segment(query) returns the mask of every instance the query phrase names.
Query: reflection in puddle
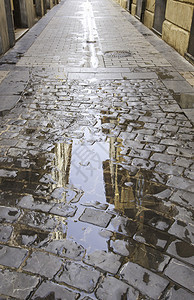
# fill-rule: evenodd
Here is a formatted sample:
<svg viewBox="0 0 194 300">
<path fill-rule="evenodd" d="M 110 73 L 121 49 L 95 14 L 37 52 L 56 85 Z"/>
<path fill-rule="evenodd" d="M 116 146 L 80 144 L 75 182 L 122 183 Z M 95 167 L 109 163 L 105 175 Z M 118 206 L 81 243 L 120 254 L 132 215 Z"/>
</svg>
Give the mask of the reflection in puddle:
<svg viewBox="0 0 194 300">
<path fill-rule="evenodd" d="M 102 202 L 106 202 L 105 194 L 103 178 L 102 162 L 108 158 L 109 154 L 108 143 L 103 143 L 97 142 L 92 145 L 82 144 L 78 141 L 74 141 L 73 144 L 72 158 L 71 162 L 70 179 L 70 183 L 84 191 L 84 195 L 87 200 L 92 200 L 92 201 L 96 200 Z"/>
<path fill-rule="evenodd" d="M 66 143 L 57 143 L 54 150 L 55 155 L 54 166 L 52 173 L 52 189 L 51 198 L 58 203 L 75 203 L 78 209 L 75 215 L 70 218 L 66 217 L 66 238 L 74 240 L 87 249 L 87 254 L 97 249 L 102 250 L 107 250 L 107 243 L 111 239 L 112 231 L 116 231 L 128 236 L 133 237 L 137 229 L 137 222 L 140 224 L 145 224 L 163 231 L 166 231 L 172 223 L 169 219 L 151 210 L 152 209 L 167 213 L 168 212 L 161 200 L 167 198 L 170 194 L 170 190 L 160 182 L 161 178 L 156 174 L 150 170 L 146 170 L 134 168 L 126 168 L 126 163 L 122 156 L 123 146 L 123 141 L 121 138 L 109 137 L 103 142 L 94 142 L 89 131 L 85 130 L 82 138 L 70 140 Z M 90 220 L 90 216 L 86 216 L 86 212 L 90 214 L 96 210 L 107 211 L 122 214 L 128 221 L 125 233 L 120 229 L 115 230 L 114 225 L 118 218 L 113 218 L 108 227 L 109 234 L 104 236 L 99 228 L 96 223 Z M 143 227 L 134 237 L 137 241 L 142 242 L 155 247 L 163 248 L 168 240 L 168 236 L 159 235 L 153 230 L 154 240 L 148 239 L 149 233 Z M 55 230 L 54 239 L 64 239 L 64 234 Z M 127 253 L 128 246 L 125 242 L 121 248 L 122 253 Z M 83 221 L 83 211 L 85 211 L 85 215 L 86 220 Z M 85 210 L 85 207 L 92 207 L 90 213 L 90 208 Z M 98 225 L 103 227 L 102 222 Z M 117 245 L 115 240 L 114 249 Z M 133 221 L 126 218 L 126 217 L 135 220 Z M 173 212 L 169 209 L 169 214 Z M 96 221 L 98 215 L 96 211 Z"/>
<path fill-rule="evenodd" d="M 74 189 L 74 191 L 69 190 L 69 193 L 75 193 L 76 189 L 80 191 L 84 191 L 84 197 L 90 200 L 102 202 L 106 202 L 104 186 L 102 166 L 102 162 L 108 158 L 109 152 L 108 143 L 97 142 L 91 145 L 86 143 L 84 143 L 79 140 L 74 140 L 67 144 L 63 143 L 56 145 L 55 150 L 55 168 L 52 175 L 53 178 L 57 183 L 54 188 L 58 188 L 67 186 Z M 67 201 L 68 194 L 63 200 L 63 201 Z"/>
<path fill-rule="evenodd" d="M 61 143 L 57 144 L 54 151 L 55 153 L 54 167 L 52 173 L 52 177 L 55 183 L 52 185 L 55 189 L 51 196 L 54 198 L 64 202 L 78 202 L 81 198 L 81 204 L 88 203 L 93 203 L 97 202 L 102 203 L 107 203 L 118 211 L 133 219 L 141 211 L 143 207 L 158 209 L 161 201 L 157 201 L 157 195 L 167 190 L 164 184 L 166 174 L 162 178 L 152 171 L 133 168 L 126 168 L 126 164 L 121 153 L 123 148 L 122 143 L 122 139 L 111 137 L 103 142 L 96 142 L 88 143 L 87 141 L 75 139 L 65 143 Z M 159 227 L 163 226 L 161 222 L 158 218 Z M 64 190 L 67 185 L 69 190 Z M 151 197 L 156 194 L 156 197 Z"/>
<path fill-rule="evenodd" d="M 109 239 L 112 234 L 110 231 L 109 234 L 103 235 L 103 230 L 98 227 L 91 224 L 81 223 L 80 222 L 68 221 L 67 238 L 71 239 L 75 241 L 86 249 L 87 249 L 87 253 L 91 253 L 97 249 L 102 250 L 107 250 L 107 239 L 108 237 Z"/>
</svg>

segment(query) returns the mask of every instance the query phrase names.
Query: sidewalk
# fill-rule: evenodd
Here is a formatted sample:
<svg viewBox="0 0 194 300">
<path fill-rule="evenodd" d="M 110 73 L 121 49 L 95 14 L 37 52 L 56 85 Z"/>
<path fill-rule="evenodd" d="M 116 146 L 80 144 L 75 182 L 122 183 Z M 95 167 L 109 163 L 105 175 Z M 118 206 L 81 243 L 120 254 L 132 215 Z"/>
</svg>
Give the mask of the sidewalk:
<svg viewBox="0 0 194 300">
<path fill-rule="evenodd" d="M 194 67 L 170 47 L 112 0 L 88 0 L 66 0 L 57 5 L 45 16 L 5 55 L 0 60 L 0 104 L 1 118 L 0 141 L 0 192 L 0 299 L 76 299 L 87 300 L 92 299 L 113 300 L 124 299 L 165 300 L 194 299 L 194 225 L 193 218 L 194 196 L 193 131 Z"/>
<path fill-rule="evenodd" d="M 178 95 L 176 99 L 190 119 L 193 119 L 193 112 L 191 112 L 193 100 L 194 73 L 194 67 L 169 46 L 165 43 L 133 17 L 115 3 L 110 3 L 106 4 L 106 11 L 103 10 L 104 4 L 102 1 L 102 9 L 97 8 L 99 4 L 87 2 L 83 5 L 80 1 L 78 7 L 73 3 L 62 3 L 54 8 L 30 30 L 22 40 L 17 43 L 13 50 L 10 50 L 0 61 L 3 66 L 0 71 L 0 81 L 5 75 L 5 71 L 13 70 L 13 76 L 18 78 L 15 85 L 20 86 L 19 82 L 24 80 L 18 77 L 18 73 L 14 74 L 14 71 L 19 70 L 23 73 L 23 67 L 27 67 L 27 73 L 31 67 L 43 66 L 50 67 L 67 73 L 84 72 L 100 73 L 105 71 L 109 73 L 120 73 L 120 77 L 129 76 L 125 72 L 130 73 L 130 79 L 133 79 L 132 72 L 138 73 L 147 72 L 145 73 L 155 72 L 156 76 L 160 78 L 166 87 L 174 93 Z M 1 111 L 12 108 L 19 97 L 13 96 L 14 92 L 5 92 L 8 83 L 13 80 L 12 76 L 5 81 L 6 87 L 0 89 L 0 94 L 8 97 L 10 104 L 8 105 L 5 97 L 1 97 Z M 79 15 L 74 17 L 74 9 L 79 10 Z M 17 93 L 21 93 L 24 88 L 22 84 Z M 18 62 L 16 68 L 9 66 Z M 26 82 L 28 81 L 28 77 L 26 73 Z M 111 75 L 110 78 L 119 77 Z M 33 44 L 29 51 L 26 50 Z M 13 100 L 9 99 L 10 93 Z M 189 98 L 184 94 L 190 94 Z M 149 74 L 148 79 L 153 75 Z M 142 78 L 147 78 L 145 74 Z M 138 79 L 138 74 L 134 77 Z M 45 30 L 41 31 L 47 26 Z M 38 39 L 35 38 L 40 35 Z"/>
</svg>

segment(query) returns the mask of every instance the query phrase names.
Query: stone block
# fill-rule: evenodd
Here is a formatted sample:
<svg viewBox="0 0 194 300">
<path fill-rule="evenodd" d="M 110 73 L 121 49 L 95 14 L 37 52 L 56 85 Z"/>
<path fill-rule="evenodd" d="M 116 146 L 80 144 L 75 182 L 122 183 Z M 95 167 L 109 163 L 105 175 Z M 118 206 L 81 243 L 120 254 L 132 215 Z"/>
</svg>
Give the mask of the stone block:
<svg viewBox="0 0 194 300">
<path fill-rule="evenodd" d="M 155 153 L 151 156 L 151 160 L 164 163 L 171 164 L 172 164 L 174 160 L 174 156 L 162 153 Z"/>
<path fill-rule="evenodd" d="M 128 263 L 124 265 L 120 273 L 121 273 L 121 278 L 125 280 L 131 285 L 139 290 L 144 294 L 153 299 L 159 299 L 162 293 L 165 289 L 169 282 L 165 279 L 136 264 L 129 262 Z"/>
<path fill-rule="evenodd" d="M 48 278 L 52 278 L 59 270 L 60 269 L 62 264 L 62 260 L 61 259 L 57 257 L 46 253 L 38 252 L 34 252 L 27 260 L 26 264 L 23 268 L 23 270 L 28 271 L 32 273 L 39 274 Z"/>
<path fill-rule="evenodd" d="M 189 263 L 190 265 L 191 263 L 194 267 L 194 246 L 183 241 L 176 239 L 178 240 L 173 241 L 169 246 L 167 250 L 167 254 L 168 253 L 176 257 L 176 258 Z"/>
<path fill-rule="evenodd" d="M 194 243 L 194 226 L 186 220 L 184 221 L 180 220 L 176 220 L 176 221 L 172 226 L 168 232 L 173 235 L 184 240 L 189 243 Z"/>
<path fill-rule="evenodd" d="M 179 177 L 177 176 L 172 175 L 168 177 L 167 185 L 174 188 L 181 189 L 186 191 L 191 192 L 193 193 L 194 191 L 194 185 L 192 180 L 185 178 L 184 178 L 180 176 Z"/>
<path fill-rule="evenodd" d="M 168 291 L 166 295 L 166 298 L 164 299 L 175 300 L 181 300 L 185 299 L 189 300 L 193 300 L 193 294 L 192 294 L 188 292 L 184 289 L 180 288 L 176 286 L 173 287 L 169 290 Z"/>
<path fill-rule="evenodd" d="M 83 261 L 88 264 L 99 268 L 104 271 L 106 271 L 113 274 L 116 274 L 118 270 L 121 265 L 120 259 L 122 258 L 118 255 L 110 252 L 111 253 L 108 253 L 104 251 L 96 251 L 92 253 Z"/>
<path fill-rule="evenodd" d="M 162 35 L 162 39 L 174 48 L 182 55 L 185 56 L 183 55 L 187 52 L 189 40 L 189 32 L 173 24 L 166 20 L 165 20 L 163 24 Z"/>
<path fill-rule="evenodd" d="M 144 25 L 150 29 L 153 27 L 154 15 L 153 13 L 147 10 L 146 10 L 144 14 Z"/>
<path fill-rule="evenodd" d="M 21 95 L 22 91 L 23 92 L 27 85 L 29 78 L 29 70 L 21 70 L 23 71 L 15 70 L 9 73 L 3 81 L 0 87 L 0 92 L 1 96 L 6 95 L 14 96 L 17 95 Z"/>
<path fill-rule="evenodd" d="M 155 9 L 155 0 L 147 0 L 146 3 L 146 10 L 150 11 L 150 12 L 154 13 Z"/>
<path fill-rule="evenodd" d="M 186 288 L 191 291 L 194 292 L 193 277 L 194 279 L 194 272 L 193 268 L 175 259 L 172 259 L 172 260 L 169 264 L 164 273 L 167 276 L 174 281 L 178 283 Z"/>
<path fill-rule="evenodd" d="M 183 191 L 179 190 L 172 194 L 171 198 L 170 196 L 170 201 L 175 202 L 175 203 L 183 206 L 190 209 L 191 207 L 191 210 L 194 206 L 194 202 L 193 193 Z"/>
<path fill-rule="evenodd" d="M 131 13 L 134 17 L 136 13 L 136 4 L 133 4 L 132 2 L 131 9 Z"/>
<path fill-rule="evenodd" d="M 12 109 L 19 101 L 21 97 L 18 95 L 0 95 L 0 112 L 8 111 Z"/>
<path fill-rule="evenodd" d="M 39 278 L 34 276 L 31 276 L 26 274 L 20 273 L 13 271 L 4 270 L 0 270 L 0 294 L 10 296 L 16 299 L 26 299 L 39 282 Z"/>
<path fill-rule="evenodd" d="M 0 245 L 0 264 L 5 266 L 17 268 L 19 267 L 25 258 L 28 252 L 26 249 L 22 249 L 13 247 L 6 246 L 4 245 Z"/>
<path fill-rule="evenodd" d="M 121 3 L 122 8 L 126 9 L 127 7 L 127 0 L 122 0 Z"/>
<path fill-rule="evenodd" d="M 125 283 L 113 277 L 107 276 L 99 286 L 96 292 L 97 298 L 103 300 L 115 300 L 122 299 L 122 296 L 126 293 L 129 288 L 128 284 Z"/>
<path fill-rule="evenodd" d="M 83 247 L 75 242 L 70 240 L 53 240 L 47 245 L 42 247 L 44 250 L 58 255 L 62 257 L 65 257 L 71 259 L 77 260 L 81 260 L 83 256 L 85 253 L 85 251 Z"/>
<path fill-rule="evenodd" d="M 77 299 L 77 298 L 79 294 L 69 290 L 64 287 L 59 285 L 55 283 L 46 281 L 42 283 L 34 295 L 32 299 L 36 300 L 37 299 L 61 299 L 72 300 Z"/>
<path fill-rule="evenodd" d="M 142 219 L 144 224 L 145 224 L 153 227 L 163 231 L 167 230 L 172 224 L 173 222 L 173 220 L 168 218 L 163 215 L 159 214 L 154 211 L 150 210 L 143 210 L 139 213 L 138 218 L 140 223 Z"/>
<path fill-rule="evenodd" d="M 169 81 L 163 81 L 164 85 L 168 88 L 167 89 L 171 90 L 175 93 L 181 94 L 188 93 L 192 93 L 193 91 L 193 89 L 187 81 L 173 80 Z M 180 102 L 180 105 L 183 109 L 183 103 Z M 178 44 L 179 43 L 175 44 L 178 45 Z M 178 106 L 178 103 L 177 104 Z"/>
<path fill-rule="evenodd" d="M 80 265 L 80 264 L 69 261 L 67 261 L 64 265 L 63 271 L 58 273 L 55 278 L 57 282 L 63 282 L 70 286 L 83 290 L 87 292 L 93 292 L 94 288 L 95 288 L 97 283 L 100 276 L 100 272 L 92 268 L 89 268 L 85 266 Z"/>
<path fill-rule="evenodd" d="M 5 221 L 11 223 L 16 222 L 20 215 L 21 214 L 19 210 L 13 207 L 10 207 L 0 206 L 0 222 Z"/>
<path fill-rule="evenodd" d="M 189 4 L 180 2 L 179 1 L 169 0 L 167 2 L 165 18 L 166 18 L 166 20 L 188 31 L 190 31 L 193 14 L 193 6 Z"/>
<path fill-rule="evenodd" d="M 8 226 L 0 224 L 0 242 L 7 242 L 9 239 L 11 235 L 13 230 L 12 226 L 6 225 Z"/>
</svg>

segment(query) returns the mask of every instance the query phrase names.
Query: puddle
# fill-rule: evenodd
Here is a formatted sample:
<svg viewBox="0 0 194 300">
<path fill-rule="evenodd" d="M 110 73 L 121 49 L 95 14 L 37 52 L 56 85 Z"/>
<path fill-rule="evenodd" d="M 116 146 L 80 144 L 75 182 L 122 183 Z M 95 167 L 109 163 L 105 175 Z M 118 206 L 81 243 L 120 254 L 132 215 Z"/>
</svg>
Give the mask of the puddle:
<svg viewBox="0 0 194 300">
<path fill-rule="evenodd" d="M 104 53 L 105 58 L 106 57 L 115 58 L 130 57 L 132 56 L 130 55 L 132 55 L 130 51 L 108 51 Z"/>
<path fill-rule="evenodd" d="M 10 191 L 1 195 L 1 205 L 10 205 L 8 211 L 4 207 L 0 215 L 1 222 L 7 220 L 14 228 L 11 242 L 19 246 L 33 247 L 56 254 L 65 256 L 67 247 L 70 259 L 74 259 L 71 249 L 76 253 L 79 260 L 96 251 L 105 251 L 125 257 L 133 262 L 153 270 L 162 271 L 168 259 L 158 251 L 164 251 L 168 245 L 170 234 L 169 230 L 177 213 L 168 201 L 172 191 L 166 186 L 169 170 L 166 174 L 154 171 L 155 161 L 149 161 L 148 157 L 152 152 L 165 151 L 159 147 L 157 138 L 145 133 L 152 128 L 146 126 L 153 112 L 144 111 L 145 99 L 142 103 L 140 97 L 144 88 L 148 90 L 149 86 L 138 83 L 127 92 L 128 87 L 122 85 L 122 81 L 116 81 L 111 85 L 105 81 L 101 86 L 94 79 L 89 82 L 74 82 L 71 87 L 69 82 L 62 82 L 57 96 L 58 102 L 63 104 L 48 107 L 40 101 L 37 105 L 31 106 L 32 113 L 22 131 L 24 141 L 20 138 L 17 147 L 9 148 L 9 158 L 13 159 L 10 163 L 15 167 L 11 170 L 10 166 L 2 166 L 0 170 L 1 189 Z M 179 256 L 183 256 L 180 244 L 173 245 L 169 250 Z M 93 43 L 95 36 L 87 37 L 88 46 L 92 52 L 98 43 Z M 178 231 L 180 226 L 179 221 L 173 229 L 173 234 Z M 144 281 L 146 285 L 149 281 L 149 276 L 145 272 Z M 49 109 L 53 109 L 53 121 L 48 113 Z M 70 97 L 66 90 L 75 89 Z M 131 97 L 131 101 L 126 102 L 124 97 Z M 41 110 L 42 115 L 36 114 L 36 109 Z M 11 210 L 11 206 L 16 206 L 20 209 Z M 42 95 L 47 96 L 43 86 Z M 126 53 L 116 53 L 121 56 Z M 142 149 L 146 143 L 147 149 Z M 79 111 L 84 108 L 84 113 Z M 17 127 L 17 121 L 13 125 Z"/>
<path fill-rule="evenodd" d="M 159 77 L 160 78 L 163 80 L 168 79 L 174 79 L 174 76 L 171 74 L 166 73 L 162 72 L 159 72 L 158 70 L 157 74 Z"/>
<path fill-rule="evenodd" d="M 87 249 L 87 253 L 90 253 L 98 249 L 99 250 L 107 250 L 107 237 L 108 235 L 108 239 L 111 235 L 111 232 L 109 232 L 110 236 L 107 233 L 107 236 L 103 237 L 103 230 L 98 227 L 91 224 L 76 222 L 70 220 L 69 222 L 68 220 L 67 238 L 76 242 L 81 245 L 86 249 Z"/>
<path fill-rule="evenodd" d="M 78 141 L 74 141 L 73 144 L 72 154 L 71 165 L 69 176 L 69 183 L 76 186 L 84 191 L 84 197 L 91 201 L 95 201 L 106 202 L 104 183 L 103 176 L 103 162 L 108 158 L 109 154 L 109 147 L 108 143 L 95 143 L 92 145 L 83 144 Z"/>
</svg>

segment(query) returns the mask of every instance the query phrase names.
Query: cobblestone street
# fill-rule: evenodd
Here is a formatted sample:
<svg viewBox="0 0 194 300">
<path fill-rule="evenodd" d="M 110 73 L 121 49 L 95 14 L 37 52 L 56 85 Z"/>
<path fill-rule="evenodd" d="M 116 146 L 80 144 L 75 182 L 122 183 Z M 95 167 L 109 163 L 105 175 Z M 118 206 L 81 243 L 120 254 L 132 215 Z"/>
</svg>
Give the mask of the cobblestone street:
<svg viewBox="0 0 194 300">
<path fill-rule="evenodd" d="M 66 0 L 57 5 L 17 42 L 14 48 L 0 58 L 0 154 L 0 299 L 67 300 L 79 299 L 84 300 L 96 299 L 103 300 L 194 300 L 194 194 L 193 131 L 194 67 L 169 46 L 112 0 Z"/>
</svg>

